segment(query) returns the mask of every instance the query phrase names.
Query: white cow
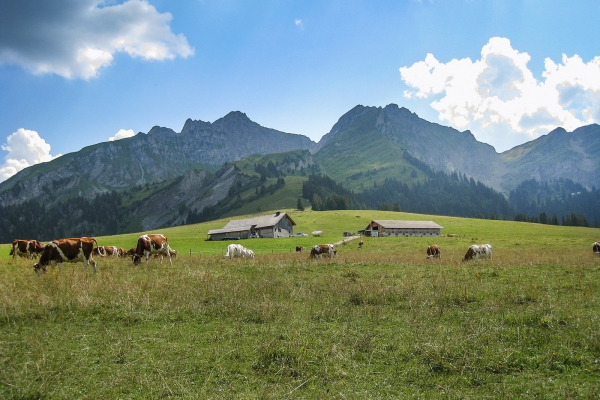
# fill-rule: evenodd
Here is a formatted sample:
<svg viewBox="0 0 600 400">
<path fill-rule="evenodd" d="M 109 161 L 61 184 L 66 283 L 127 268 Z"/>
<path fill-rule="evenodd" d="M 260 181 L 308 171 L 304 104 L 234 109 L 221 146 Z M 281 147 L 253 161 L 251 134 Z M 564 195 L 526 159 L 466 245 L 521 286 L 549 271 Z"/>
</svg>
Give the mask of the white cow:
<svg viewBox="0 0 600 400">
<path fill-rule="evenodd" d="M 239 244 L 231 244 L 227 246 L 227 251 L 224 257 L 232 259 L 232 258 L 236 257 L 240 257 L 245 258 L 245 257 L 254 258 L 254 251 L 250 250 Z"/>
<path fill-rule="evenodd" d="M 480 245 L 471 245 L 468 249 L 462 261 L 467 261 L 472 259 L 485 258 L 492 258 L 492 246 L 488 244 L 484 244 Z"/>
</svg>

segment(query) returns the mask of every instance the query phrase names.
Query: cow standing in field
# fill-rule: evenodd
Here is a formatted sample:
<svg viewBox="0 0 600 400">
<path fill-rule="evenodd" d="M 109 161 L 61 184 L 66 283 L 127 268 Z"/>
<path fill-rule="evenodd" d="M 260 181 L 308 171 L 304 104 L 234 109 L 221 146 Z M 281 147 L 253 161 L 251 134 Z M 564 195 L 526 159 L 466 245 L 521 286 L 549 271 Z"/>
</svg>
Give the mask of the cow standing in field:
<svg viewBox="0 0 600 400">
<path fill-rule="evenodd" d="M 224 257 L 226 258 L 230 258 L 231 259 L 235 257 L 239 257 L 246 258 L 244 257 L 254 258 L 254 251 L 250 250 L 239 244 L 231 244 L 227 246 L 227 251 Z"/>
<path fill-rule="evenodd" d="M 296 246 L 296 250 L 297 254 L 298 252 L 302 252 L 303 250 L 303 246 L 298 246 L 300 245 Z"/>
<path fill-rule="evenodd" d="M 492 258 L 492 246 L 488 244 L 483 244 L 481 245 L 472 245 L 468 248 L 467 252 L 462 260 L 463 262 L 474 259 L 483 258 Z"/>
<path fill-rule="evenodd" d="M 10 255 L 12 255 L 15 261 L 18 255 L 22 258 L 27 258 L 31 259 L 40 254 L 44 251 L 45 245 L 41 243 L 37 240 L 21 240 L 17 239 L 12 242 L 12 245 Z"/>
<path fill-rule="evenodd" d="M 331 258 L 335 257 L 337 253 L 337 251 L 332 244 L 320 244 L 312 247 L 310 255 L 311 258 L 322 258 L 323 255 L 327 255 Z"/>
<path fill-rule="evenodd" d="M 595 255 L 600 257 L 600 242 L 595 242 L 593 245 L 593 251 Z"/>
<path fill-rule="evenodd" d="M 132 258 L 134 265 L 140 265 L 142 257 L 145 257 L 147 265 L 150 255 L 156 254 L 160 254 L 168 257 L 170 263 L 172 266 L 172 262 L 169 244 L 166 236 L 161 234 L 146 234 L 139 237 L 135 253 Z M 160 262 L 162 265 L 162 256 Z"/>
<path fill-rule="evenodd" d="M 128 254 L 127 253 L 124 248 L 118 248 L 118 257 L 124 257 Z"/>
<path fill-rule="evenodd" d="M 435 258 L 439 258 L 441 261 L 441 250 L 439 246 L 437 245 L 429 245 L 427 249 L 427 257 L 429 260 L 433 260 Z"/>
<path fill-rule="evenodd" d="M 63 262 L 77 262 L 82 261 L 84 266 L 84 271 L 86 271 L 90 263 L 96 273 L 96 263 L 91 256 L 94 248 L 94 243 L 97 247 L 97 241 L 93 238 L 82 237 L 84 238 L 70 238 L 55 240 L 46 245 L 38 263 L 34 265 L 34 270 L 38 276 L 45 271 L 47 266 L 54 262 L 61 268 Z"/>
<path fill-rule="evenodd" d="M 176 258 L 177 254 L 177 251 L 170 248 L 169 251 L 170 254 L 172 259 Z M 157 253 L 159 254 L 155 254 L 153 258 L 158 258 L 160 257 L 161 259 L 161 261 L 164 254 L 165 253 Z"/>
</svg>

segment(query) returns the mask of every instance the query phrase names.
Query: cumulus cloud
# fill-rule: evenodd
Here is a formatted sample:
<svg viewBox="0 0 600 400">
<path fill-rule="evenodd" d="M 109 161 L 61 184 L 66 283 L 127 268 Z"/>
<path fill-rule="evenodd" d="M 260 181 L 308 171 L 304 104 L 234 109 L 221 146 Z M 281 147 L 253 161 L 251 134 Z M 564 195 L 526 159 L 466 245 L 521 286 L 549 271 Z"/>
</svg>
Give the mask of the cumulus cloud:
<svg viewBox="0 0 600 400">
<path fill-rule="evenodd" d="M 115 53 L 124 52 L 133 57 L 138 57 L 147 60 L 159 60 L 172 59 L 178 56 L 185 57 L 193 55 L 194 51 L 182 34 L 175 35 L 171 30 L 170 25 L 173 16 L 169 13 L 160 13 L 146 0 L 128 0 L 120 4 L 108 5 L 102 0 L 21 0 L 0 2 L 0 63 L 20 65 L 35 74 L 54 73 L 69 79 L 78 78 L 88 79 L 98 76 L 100 70 L 112 63 Z"/>
<path fill-rule="evenodd" d="M 1 149 L 9 153 L 5 156 L 5 164 L 0 167 L 0 182 L 4 181 L 21 170 L 32 165 L 51 160 L 61 155 L 53 156 L 50 154 L 51 146 L 42 139 L 37 132 L 21 128 L 7 137 L 7 143 L 2 145 Z"/>
<path fill-rule="evenodd" d="M 131 129 L 128 130 L 120 129 L 115 136 L 109 138 L 109 141 L 113 141 L 122 139 L 130 137 L 133 137 L 135 134 L 133 130 Z"/>
<path fill-rule="evenodd" d="M 433 99 L 430 104 L 439 114 L 440 119 L 459 129 L 471 129 L 480 140 L 484 137 L 501 151 L 541 135 L 558 126 L 571 130 L 584 125 L 600 121 L 600 56 L 586 63 L 577 55 L 570 57 L 563 54 L 561 63 L 556 63 L 549 58 L 545 58 L 545 70 L 542 74 L 542 80 L 537 80 L 527 66 L 530 56 L 513 48 L 507 38 L 494 37 L 482 48 L 481 59 L 474 61 L 468 58 L 441 63 L 431 54 L 409 67 L 400 68 L 401 79 L 411 88 L 403 93 L 406 98 Z"/>
</svg>

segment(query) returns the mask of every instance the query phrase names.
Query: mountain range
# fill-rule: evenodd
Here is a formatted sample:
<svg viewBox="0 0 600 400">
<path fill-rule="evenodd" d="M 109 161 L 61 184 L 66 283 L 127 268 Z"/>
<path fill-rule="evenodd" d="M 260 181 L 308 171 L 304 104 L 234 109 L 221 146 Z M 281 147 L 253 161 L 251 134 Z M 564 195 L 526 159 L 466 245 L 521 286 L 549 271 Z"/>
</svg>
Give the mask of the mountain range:
<svg viewBox="0 0 600 400">
<path fill-rule="evenodd" d="M 541 181 L 569 179 L 590 189 L 600 184 L 600 126 L 595 124 L 582 127 L 570 133 L 559 127 L 548 134 L 502 153 L 497 153 L 492 146 L 478 141 L 470 131 L 461 131 L 424 120 L 405 108 L 392 104 L 385 107 L 357 106 L 343 115 L 327 134 L 317 143 L 302 135 L 287 133 L 260 126 L 237 110 L 212 123 L 188 119 L 179 133 L 168 128 L 155 126 L 147 134 L 139 133 L 133 137 L 112 142 L 100 143 L 23 170 L 0 184 L 0 207 L 8 207 L 35 201 L 49 209 L 75 198 L 92 199 L 103 193 L 126 193 L 132 221 L 128 229 L 146 230 L 185 223 L 187 214 L 200 215 L 204 209 L 232 213 L 234 207 L 228 199 L 233 195 L 241 199 L 256 195 L 255 201 L 261 201 L 261 186 L 267 186 L 280 176 L 275 169 L 291 171 L 294 177 L 287 180 L 289 207 L 294 206 L 307 172 L 326 174 L 352 191 L 361 192 L 391 178 L 412 185 L 427 179 L 426 170 L 456 173 L 483 183 L 506 196 L 522 182 L 534 179 Z M 263 172 L 268 166 L 272 168 L 272 173 Z"/>
</svg>

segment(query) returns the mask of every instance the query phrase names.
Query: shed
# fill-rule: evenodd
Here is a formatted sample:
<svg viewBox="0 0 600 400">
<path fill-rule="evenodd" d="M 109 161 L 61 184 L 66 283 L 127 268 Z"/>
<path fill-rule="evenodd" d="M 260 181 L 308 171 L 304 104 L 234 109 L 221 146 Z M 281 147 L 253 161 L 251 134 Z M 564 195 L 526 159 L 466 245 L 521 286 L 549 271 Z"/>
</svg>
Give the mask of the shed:
<svg viewBox="0 0 600 400">
<path fill-rule="evenodd" d="M 368 236 L 440 236 L 443 227 L 432 221 L 418 221 L 396 220 L 372 220 L 365 229 L 365 235 Z"/>
<path fill-rule="evenodd" d="M 274 214 L 268 215 L 236 220 L 230 220 L 223 228 L 210 230 L 208 233 L 210 240 L 245 239 L 253 237 L 260 238 L 269 238 L 290 237 L 294 235 L 293 228 L 296 224 L 288 214 L 284 212 L 277 212 Z"/>
</svg>

